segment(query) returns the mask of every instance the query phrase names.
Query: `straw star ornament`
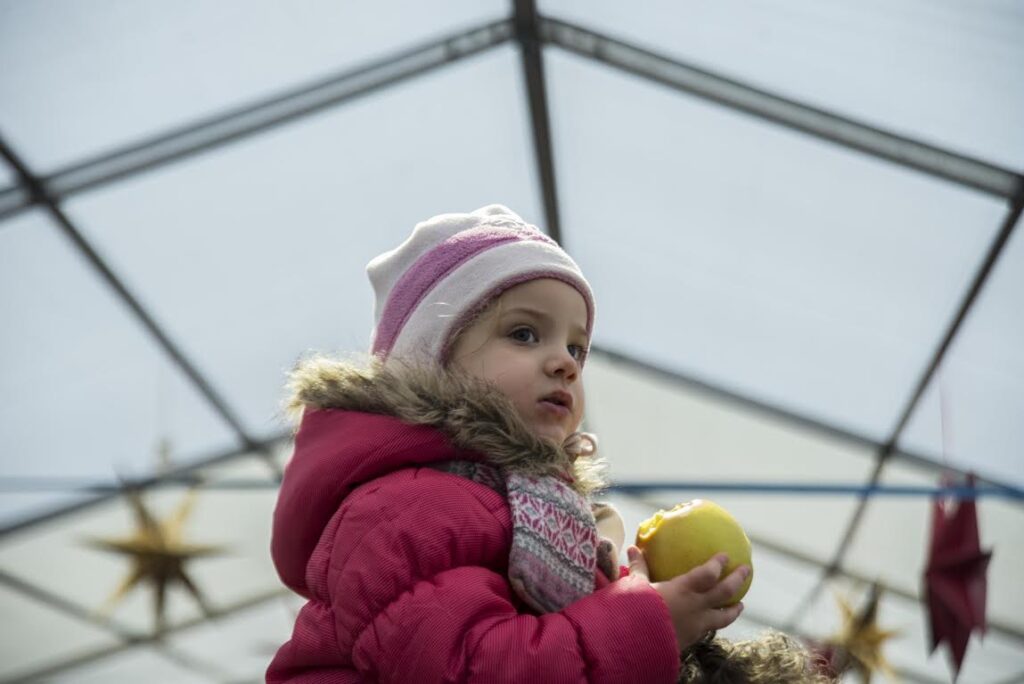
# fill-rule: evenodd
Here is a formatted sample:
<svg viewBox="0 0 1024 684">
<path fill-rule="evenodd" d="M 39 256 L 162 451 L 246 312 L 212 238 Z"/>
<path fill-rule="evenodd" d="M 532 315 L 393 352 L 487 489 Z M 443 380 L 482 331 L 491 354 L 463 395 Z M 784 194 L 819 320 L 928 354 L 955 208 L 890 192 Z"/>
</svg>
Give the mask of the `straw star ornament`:
<svg viewBox="0 0 1024 684">
<path fill-rule="evenodd" d="M 124 494 L 134 514 L 136 527 L 130 536 L 118 538 L 94 538 L 86 540 L 86 545 L 101 550 L 126 556 L 131 559 L 132 568 L 100 609 L 101 614 L 106 616 L 138 585 L 148 583 L 153 587 L 155 634 L 161 634 L 166 626 L 165 610 L 167 590 L 173 583 L 180 583 L 193 597 L 208 617 L 212 613 L 201 591 L 186 569 L 186 564 L 193 559 L 221 554 L 225 549 L 220 545 L 196 544 L 184 541 L 183 528 L 191 513 L 197 496 L 196 489 L 191 489 L 173 513 L 165 519 L 159 520 L 148 510 L 138 490 L 129 488 Z"/>
<path fill-rule="evenodd" d="M 875 672 L 880 672 L 891 681 L 899 681 L 892 667 L 882 654 L 882 647 L 885 642 L 899 633 L 899 631 L 882 629 L 877 625 L 877 612 L 881 591 L 880 587 L 876 583 L 871 589 L 866 604 L 856 612 L 847 600 L 839 596 L 836 597 L 843 623 L 841 631 L 826 642 L 830 652 L 832 670 L 839 674 L 851 669 L 857 672 L 865 684 L 870 683 Z"/>
</svg>

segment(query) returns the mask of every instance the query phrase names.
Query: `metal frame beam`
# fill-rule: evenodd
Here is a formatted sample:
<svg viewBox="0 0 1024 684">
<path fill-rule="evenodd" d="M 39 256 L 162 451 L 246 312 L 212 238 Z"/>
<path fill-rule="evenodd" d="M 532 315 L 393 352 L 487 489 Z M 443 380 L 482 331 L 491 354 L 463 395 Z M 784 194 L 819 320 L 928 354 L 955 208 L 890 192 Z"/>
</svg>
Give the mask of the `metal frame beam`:
<svg viewBox="0 0 1024 684">
<path fill-rule="evenodd" d="M 513 0 L 516 39 L 520 46 L 524 78 L 528 97 L 534 145 L 534 151 L 545 215 L 547 232 L 557 243 L 562 244 L 558 199 L 550 132 L 549 114 L 542 48 L 539 28 L 540 22 L 534 0 Z"/>
<path fill-rule="evenodd" d="M 224 672 L 214 664 L 201 661 L 186 651 L 171 646 L 165 641 L 167 637 L 207 623 L 211 619 L 222 618 L 263 604 L 271 600 L 289 595 L 289 590 L 280 587 L 257 594 L 214 610 L 210 616 L 201 615 L 168 627 L 159 634 L 141 634 L 133 632 L 122 634 L 115 633 L 123 639 L 119 644 L 97 648 L 28 672 L 21 672 L 0 682 L 29 682 L 42 681 L 73 668 L 83 666 L 141 646 L 154 646 L 159 654 L 178 665 L 215 679 L 223 679 Z M 89 611 L 3 572 L 0 576 L 0 584 L 14 588 L 37 600 L 46 597 L 45 603 L 72 617 L 83 620 L 95 627 L 105 628 L 104 623 L 88 618 Z"/>
<path fill-rule="evenodd" d="M 96 611 L 85 608 L 67 599 L 0 569 L 0 584 L 27 597 L 42 603 L 59 612 L 99 629 L 110 633 L 127 645 L 136 645 L 142 643 L 151 643 L 158 654 L 174 664 L 218 680 L 224 679 L 224 670 L 213 663 L 203 661 L 196 657 L 172 646 L 153 635 L 134 630 L 109 618 L 102 618 Z M 19 674 L 12 679 L 2 681 L 34 681 L 39 676 L 43 676 L 40 672 L 49 672 L 56 667 L 61 667 L 60 663 L 48 665 L 39 672 L 28 676 Z M 219 616 L 225 613 L 217 612 L 214 616 Z"/>
<path fill-rule="evenodd" d="M 625 365 L 634 370 L 645 373 L 662 381 L 705 394 L 717 400 L 740 407 L 831 439 L 835 439 L 852 445 L 877 451 L 884 449 L 886 444 L 869 437 L 806 415 L 791 411 L 718 386 L 689 375 L 640 360 L 628 354 L 605 347 L 592 347 L 591 353 L 617 364 Z M 936 472 L 945 471 L 966 475 L 964 471 L 940 462 L 931 457 L 894 446 L 889 456 Z M 1018 501 L 1024 498 L 1024 490 L 1018 487 L 980 476 L 981 482 L 1006 490 L 1012 495 L 1007 500 Z"/>
<path fill-rule="evenodd" d="M 170 336 L 122 281 L 65 214 L 42 181 L 32 173 L 21 159 L 4 141 L 0 138 L 0 154 L 15 170 L 35 202 L 44 208 L 59 228 L 90 264 L 100 277 L 139 321 L 172 362 L 197 389 L 217 415 L 229 426 L 245 449 L 268 456 L 262 449 L 260 442 L 250 436 L 237 415 L 198 368 L 172 340 Z"/>
<path fill-rule="evenodd" d="M 897 449 L 898 441 L 928 387 L 942 363 L 954 339 L 961 328 L 966 317 L 992 272 L 1021 216 L 1024 205 L 1024 188 L 1014 199 L 1000 229 L 975 275 L 943 337 L 907 402 L 901 415 L 889 438 L 879 449 L 876 456 L 874 469 L 868 485 L 876 485 L 888 460 Z M 818 583 L 798 604 L 789 622 L 796 622 L 820 593 L 829 577 L 839 570 L 865 512 L 868 498 L 862 495 L 830 562 L 826 567 Z"/>
<path fill-rule="evenodd" d="M 513 34 L 512 20 L 505 19 L 427 43 L 272 97 L 185 125 L 135 144 L 71 165 L 39 179 L 48 196 L 58 202 L 78 193 L 103 186 L 117 180 L 194 156 L 361 97 L 479 53 L 509 40 Z M 42 201 L 34 192 L 27 195 L 16 187 L 0 191 L 0 221 Z"/>
<path fill-rule="evenodd" d="M 541 18 L 541 34 L 546 42 L 576 54 L 674 89 L 879 158 L 1002 198 L 1012 199 L 1024 188 L 1024 176 L 994 165 L 882 130 L 791 99 L 781 97 L 721 75 L 560 20 Z"/>
<path fill-rule="evenodd" d="M 44 513 L 10 523 L 0 528 L 0 542 L 9 536 L 64 517 L 82 512 L 119 496 L 124 492 L 124 484 L 117 488 L 74 503 L 58 507 Z M 228 462 L 251 455 L 245 447 L 231 449 L 197 459 L 190 463 L 151 476 L 130 481 L 131 487 L 142 490 L 156 486 L 167 480 L 186 480 L 195 478 L 195 474 L 207 467 Z M 291 431 L 261 441 L 257 445 L 262 453 L 267 453 L 289 442 L 291 438 Z"/>
</svg>

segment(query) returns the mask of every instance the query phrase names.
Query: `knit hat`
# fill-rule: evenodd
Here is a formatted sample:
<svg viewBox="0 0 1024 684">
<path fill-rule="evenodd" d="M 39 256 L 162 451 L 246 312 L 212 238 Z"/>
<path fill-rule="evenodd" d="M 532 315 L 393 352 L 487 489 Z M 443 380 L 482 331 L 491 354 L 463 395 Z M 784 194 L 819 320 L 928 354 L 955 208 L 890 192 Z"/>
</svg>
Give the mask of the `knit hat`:
<svg viewBox="0 0 1024 684">
<path fill-rule="evenodd" d="M 541 278 L 559 279 L 573 287 L 582 295 L 587 307 L 587 335 L 592 331 L 594 315 L 593 294 L 577 264 L 551 239 L 503 205 L 489 205 L 468 214 L 441 214 L 418 224 L 408 239 L 396 248 L 373 259 L 367 266 L 367 272 L 375 293 L 375 326 L 371 348 L 375 356 L 445 362 L 453 333 L 460 330 L 494 298 L 515 285 Z"/>
</svg>

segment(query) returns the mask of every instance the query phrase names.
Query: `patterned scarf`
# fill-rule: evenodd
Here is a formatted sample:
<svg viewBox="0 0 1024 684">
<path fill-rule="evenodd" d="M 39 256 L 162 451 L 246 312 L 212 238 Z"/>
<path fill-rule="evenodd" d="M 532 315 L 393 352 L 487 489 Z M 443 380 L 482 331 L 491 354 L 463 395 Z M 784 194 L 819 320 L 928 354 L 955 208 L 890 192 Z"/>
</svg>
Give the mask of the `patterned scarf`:
<svg viewBox="0 0 1024 684">
<path fill-rule="evenodd" d="M 437 465 L 439 469 L 462 476 L 490 487 L 507 497 L 512 515 L 513 537 L 509 560 L 508 578 L 515 592 L 526 604 L 540 613 L 556 612 L 593 592 L 595 587 L 595 569 L 599 567 L 608 575 L 607 567 L 615 567 L 615 561 L 611 557 L 611 543 L 602 543 L 598 535 L 594 516 L 587 500 L 566 483 L 554 477 L 536 477 L 504 472 L 487 464 L 465 461 L 450 461 Z"/>
</svg>

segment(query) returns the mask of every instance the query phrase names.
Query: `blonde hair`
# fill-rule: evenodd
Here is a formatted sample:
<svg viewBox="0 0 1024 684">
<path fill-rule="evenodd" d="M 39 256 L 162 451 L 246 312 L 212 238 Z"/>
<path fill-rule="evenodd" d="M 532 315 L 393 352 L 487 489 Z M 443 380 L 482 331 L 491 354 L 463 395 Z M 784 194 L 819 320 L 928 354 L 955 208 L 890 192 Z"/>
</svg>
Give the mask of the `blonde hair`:
<svg viewBox="0 0 1024 684">
<path fill-rule="evenodd" d="M 822 672 L 820 658 L 790 636 L 776 631 L 768 631 L 757 639 L 735 642 L 716 637 L 700 641 L 682 654 L 682 663 L 678 684 L 826 684 L 838 681 Z"/>
<path fill-rule="evenodd" d="M 479 306 L 472 314 L 462 321 L 449 333 L 448 338 L 443 347 L 441 359 L 442 368 L 448 369 L 454 360 L 453 354 L 461 336 L 468 330 L 484 319 L 493 318 L 496 326 L 501 313 L 500 309 L 503 292 L 489 300 L 483 306 Z"/>
</svg>

